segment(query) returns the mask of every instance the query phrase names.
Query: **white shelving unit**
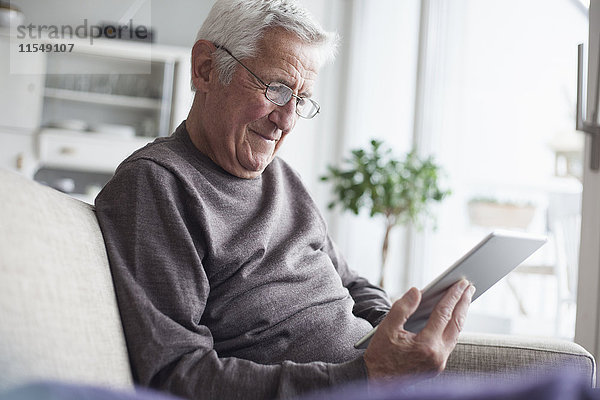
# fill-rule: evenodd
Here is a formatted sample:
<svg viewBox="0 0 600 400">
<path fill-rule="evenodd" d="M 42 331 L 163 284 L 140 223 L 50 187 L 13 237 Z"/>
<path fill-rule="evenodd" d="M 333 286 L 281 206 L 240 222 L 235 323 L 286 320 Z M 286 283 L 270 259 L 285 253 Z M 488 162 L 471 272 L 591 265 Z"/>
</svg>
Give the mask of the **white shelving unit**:
<svg viewBox="0 0 600 400">
<path fill-rule="evenodd" d="M 49 99 L 63 100 L 109 106 L 114 107 L 123 107 L 146 110 L 161 110 L 161 101 L 156 99 L 121 95 L 87 92 L 83 92 L 65 89 L 52 88 L 46 87 L 44 96 Z"/>
<path fill-rule="evenodd" d="M 193 98 L 189 83 L 189 49 L 155 45 L 147 43 L 96 39 L 91 43 L 86 40 L 74 39 L 63 42 L 73 43 L 72 52 L 19 53 L 16 49 L 26 39 L 19 39 L 5 31 L 0 31 L 0 87 L 4 100 L 0 109 L 0 166 L 18 171 L 46 184 L 69 193 L 78 198 L 93 202 L 93 195 L 111 177 L 119 163 L 130 153 L 157 137 L 169 135 L 186 116 Z M 61 43 L 57 40 L 47 41 L 53 43 Z"/>
</svg>

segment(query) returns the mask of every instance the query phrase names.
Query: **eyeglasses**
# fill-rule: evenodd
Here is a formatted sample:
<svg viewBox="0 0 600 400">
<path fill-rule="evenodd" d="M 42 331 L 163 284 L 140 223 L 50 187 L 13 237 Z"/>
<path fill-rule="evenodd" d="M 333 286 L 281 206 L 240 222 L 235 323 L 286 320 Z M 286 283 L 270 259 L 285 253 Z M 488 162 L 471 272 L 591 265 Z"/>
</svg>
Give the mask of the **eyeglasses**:
<svg viewBox="0 0 600 400">
<path fill-rule="evenodd" d="M 313 118 L 320 110 L 319 104 L 315 101 L 308 98 L 295 95 L 292 89 L 280 82 L 272 82 L 267 84 L 255 74 L 247 67 L 226 48 L 215 44 L 217 48 L 225 51 L 264 86 L 266 87 L 265 92 L 265 97 L 271 102 L 279 106 L 284 106 L 294 97 L 296 100 L 295 112 L 301 117 L 308 119 Z"/>
</svg>

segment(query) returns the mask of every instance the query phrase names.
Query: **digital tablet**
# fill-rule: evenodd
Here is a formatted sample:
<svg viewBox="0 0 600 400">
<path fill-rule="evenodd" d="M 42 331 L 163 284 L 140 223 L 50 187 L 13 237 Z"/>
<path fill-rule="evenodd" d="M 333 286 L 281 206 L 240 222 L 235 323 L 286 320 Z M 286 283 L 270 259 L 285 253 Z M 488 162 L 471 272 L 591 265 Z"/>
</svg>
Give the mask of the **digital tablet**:
<svg viewBox="0 0 600 400">
<path fill-rule="evenodd" d="M 475 287 L 476 291 L 472 298 L 472 302 L 520 264 L 542 246 L 547 241 L 545 237 L 523 233 L 497 230 L 487 236 L 433 281 L 423 289 L 421 302 L 418 308 L 405 324 L 404 329 L 416 333 L 423 329 L 436 304 L 440 301 L 447 289 L 460 280 L 464 278 L 471 282 Z M 376 329 L 375 328 L 353 345 L 358 349 L 366 348 Z"/>
</svg>

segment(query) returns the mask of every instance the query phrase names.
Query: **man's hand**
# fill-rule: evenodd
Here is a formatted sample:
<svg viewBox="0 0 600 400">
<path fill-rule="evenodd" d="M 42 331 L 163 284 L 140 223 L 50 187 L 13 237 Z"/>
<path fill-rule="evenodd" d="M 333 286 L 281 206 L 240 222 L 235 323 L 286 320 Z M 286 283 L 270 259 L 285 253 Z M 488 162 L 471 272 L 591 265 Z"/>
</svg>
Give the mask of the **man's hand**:
<svg viewBox="0 0 600 400">
<path fill-rule="evenodd" d="M 421 300 L 421 292 L 415 288 L 410 289 L 403 297 L 395 302 L 387 316 L 379 325 L 364 355 L 365 362 L 369 379 L 377 379 L 389 378 L 401 375 L 429 373 L 438 373 L 444 370 L 448 358 L 455 346 L 465 321 L 467 313 L 475 288 L 465 280 L 461 280 L 450 288 L 434 309 L 424 329 L 417 334 L 404 330 L 404 324 L 407 320 L 416 310 Z"/>
</svg>

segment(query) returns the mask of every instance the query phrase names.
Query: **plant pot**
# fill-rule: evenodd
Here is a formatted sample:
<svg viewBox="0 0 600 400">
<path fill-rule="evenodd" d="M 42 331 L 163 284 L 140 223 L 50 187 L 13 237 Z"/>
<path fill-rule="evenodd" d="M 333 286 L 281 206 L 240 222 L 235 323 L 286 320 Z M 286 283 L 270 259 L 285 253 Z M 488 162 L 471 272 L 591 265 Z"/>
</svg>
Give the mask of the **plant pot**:
<svg viewBox="0 0 600 400">
<path fill-rule="evenodd" d="M 487 227 L 496 227 L 526 229 L 531 223 L 535 213 L 535 207 L 530 205 L 521 205 L 475 201 L 468 204 L 468 212 L 470 221 L 472 225 Z"/>
</svg>

